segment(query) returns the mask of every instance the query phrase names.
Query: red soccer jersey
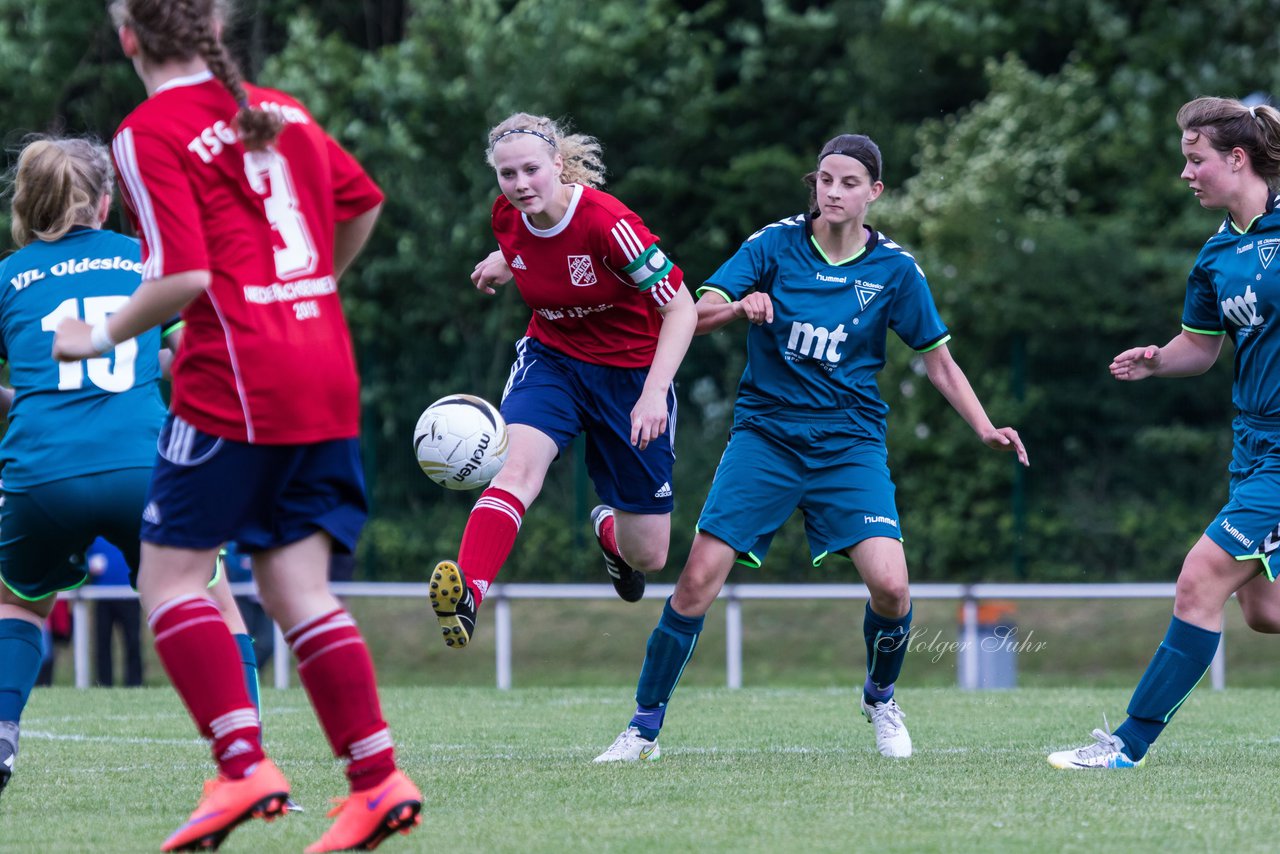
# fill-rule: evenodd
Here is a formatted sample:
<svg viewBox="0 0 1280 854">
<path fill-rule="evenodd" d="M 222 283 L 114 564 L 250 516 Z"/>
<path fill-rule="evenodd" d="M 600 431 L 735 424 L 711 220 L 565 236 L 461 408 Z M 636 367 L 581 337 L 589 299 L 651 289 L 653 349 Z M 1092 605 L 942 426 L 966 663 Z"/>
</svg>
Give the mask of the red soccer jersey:
<svg viewBox="0 0 1280 854">
<path fill-rule="evenodd" d="M 526 334 L 548 346 L 587 363 L 630 368 L 651 366 L 662 321 L 657 309 L 671 300 L 682 286 L 682 274 L 657 247 L 658 238 L 649 232 L 639 217 L 611 194 L 575 184 L 573 196 L 564 218 L 552 229 L 538 230 L 502 195 L 494 203 L 492 218 L 493 231 L 523 299 L 534 311 Z"/>
<path fill-rule="evenodd" d="M 143 240 L 144 281 L 189 271 L 209 270 L 213 281 L 207 291 L 184 309 L 185 332 L 173 370 L 172 410 L 202 431 L 232 440 L 266 444 L 300 444 L 357 436 L 359 427 L 358 378 L 349 334 L 342 312 L 333 269 L 334 224 L 365 212 L 382 201 L 382 193 L 354 159 L 331 139 L 296 99 L 277 91 L 246 85 L 250 102 L 280 115 L 286 124 L 278 140 L 266 151 L 247 153 L 232 126 L 237 104 L 223 85 L 205 73 L 168 82 L 124 119 L 113 141 L 113 154 L 126 207 Z"/>
</svg>

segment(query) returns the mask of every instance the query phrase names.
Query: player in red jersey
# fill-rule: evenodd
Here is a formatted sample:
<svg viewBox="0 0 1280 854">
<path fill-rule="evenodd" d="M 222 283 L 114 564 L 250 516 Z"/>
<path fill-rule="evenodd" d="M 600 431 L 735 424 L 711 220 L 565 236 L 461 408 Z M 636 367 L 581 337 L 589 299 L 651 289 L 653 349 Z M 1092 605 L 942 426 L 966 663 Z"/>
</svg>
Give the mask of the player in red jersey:
<svg viewBox="0 0 1280 854">
<path fill-rule="evenodd" d="M 358 378 L 335 284 L 373 229 L 384 196 L 356 162 L 326 134 L 298 101 L 283 93 L 246 84 L 219 39 L 224 10 L 212 0 L 116 0 L 111 7 L 121 42 L 150 96 L 121 123 L 112 148 L 127 208 L 143 239 L 143 284 L 120 310 L 92 328 L 76 320 L 58 326 L 53 355 L 67 361 L 96 356 L 181 310 L 187 331 L 173 368 L 173 411 L 163 430 L 143 521 L 139 591 L 156 639 L 157 652 L 202 735 L 211 740 L 219 776 L 208 783 L 193 815 L 162 845 L 165 851 L 216 847 L 235 826 L 252 817 L 272 818 L 283 810 L 289 784 L 262 750 L 258 718 L 240 675 L 236 646 L 203 587 L 218 550 L 228 540 L 252 554 L 263 605 L 283 630 L 299 662 L 299 674 L 335 754 L 346 759 L 351 791 L 330 828 L 308 852 L 372 848 L 394 831 L 408 831 L 418 820 L 422 794 L 396 766 L 392 741 L 381 712 L 372 663 L 357 626 L 327 588 L 330 551 L 352 551 L 367 513 L 358 449 Z"/>
<path fill-rule="evenodd" d="M 512 276 L 533 314 L 502 398 L 501 412 L 509 427 L 510 451 L 504 467 L 476 503 L 463 534 L 458 561 L 442 561 L 431 574 L 430 595 L 447 644 L 458 648 L 470 642 L 477 608 L 511 550 L 526 510 L 539 493 L 549 466 L 579 433 L 585 433 L 587 469 L 603 503 L 592 510 L 592 521 L 616 590 L 625 601 L 642 598 L 645 574 L 665 565 L 670 533 L 675 398 L 672 380 L 693 335 L 697 315 L 680 271 L 658 247 L 658 240 L 622 202 L 597 188 L 605 178 L 599 143 L 591 137 L 567 133 L 548 118 L 517 112 L 490 130 L 488 156 L 502 192 L 493 205 L 492 228 L 501 248 L 478 266 L 472 279 L 487 294 Z"/>
</svg>

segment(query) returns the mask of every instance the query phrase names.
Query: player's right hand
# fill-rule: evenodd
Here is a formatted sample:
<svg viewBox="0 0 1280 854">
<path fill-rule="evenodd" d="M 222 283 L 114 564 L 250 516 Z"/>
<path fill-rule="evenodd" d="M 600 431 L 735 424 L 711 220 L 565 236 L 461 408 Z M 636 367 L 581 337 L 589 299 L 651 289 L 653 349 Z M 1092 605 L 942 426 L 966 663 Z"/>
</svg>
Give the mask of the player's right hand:
<svg viewBox="0 0 1280 854">
<path fill-rule="evenodd" d="M 1132 348 L 1122 352 L 1115 357 L 1109 367 L 1112 376 L 1118 380 L 1125 381 L 1137 381 L 1155 375 L 1160 365 L 1161 358 L 1161 348 L 1155 345 L 1149 345 L 1144 347 Z"/>
<path fill-rule="evenodd" d="M 496 293 L 495 288 L 505 284 L 512 279 L 513 274 L 500 250 L 495 250 L 476 264 L 471 275 L 471 279 L 475 287 L 483 293 L 492 294 Z"/>
<path fill-rule="evenodd" d="M 74 318 L 64 318 L 56 328 L 51 355 L 55 360 L 69 362 L 90 358 L 99 355 L 91 342 L 91 332 L 92 328 L 89 324 Z"/>
<path fill-rule="evenodd" d="M 772 323 L 774 316 L 772 302 L 769 294 L 756 291 L 733 303 L 734 316 L 744 317 L 752 323 L 758 325 L 766 323 Z"/>
</svg>

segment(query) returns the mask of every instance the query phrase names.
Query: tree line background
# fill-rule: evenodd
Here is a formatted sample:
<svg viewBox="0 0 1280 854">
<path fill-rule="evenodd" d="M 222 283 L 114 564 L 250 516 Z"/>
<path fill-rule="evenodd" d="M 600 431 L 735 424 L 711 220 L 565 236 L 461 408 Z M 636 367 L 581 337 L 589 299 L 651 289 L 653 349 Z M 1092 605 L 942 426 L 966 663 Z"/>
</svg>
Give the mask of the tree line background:
<svg viewBox="0 0 1280 854">
<path fill-rule="evenodd" d="M 439 557 L 453 556 L 475 494 L 445 492 L 420 475 L 411 452 L 411 428 L 426 404 L 460 390 L 497 400 L 528 312 L 512 287 L 492 298 L 471 289 L 471 266 L 494 246 L 487 222 L 497 185 L 483 158 L 487 128 L 517 109 L 559 117 L 603 141 L 611 191 L 641 215 L 696 287 L 758 226 L 803 210 L 808 194 L 801 182 L 824 141 L 840 132 L 869 133 L 883 148 L 887 190 L 867 219 L 917 255 L 954 336 L 950 346 L 997 424 L 1015 424 L 1032 455 L 1030 471 L 983 447 L 924 377 L 922 364 L 897 341 L 879 383 L 891 409 L 888 447 L 915 580 L 1171 580 L 1188 548 L 1225 498 L 1230 442 L 1230 355 L 1202 378 L 1122 384 L 1110 380 L 1106 365 L 1121 348 L 1166 341 L 1178 331 L 1186 271 L 1222 214 L 1203 211 L 1177 177 L 1182 165 L 1174 116 L 1180 104 L 1203 93 L 1236 96 L 1276 89 L 1280 0 L 1245 0 L 1224 6 L 1132 0 L 735 2 L 523 0 L 242 0 L 227 39 L 252 79 L 295 93 L 387 190 L 388 203 L 368 249 L 341 284 L 364 380 L 364 446 L 373 514 L 361 547 L 362 578 L 418 580 Z M 119 49 L 101 0 L 0 1 L 0 100 L 9 158 L 29 131 L 92 132 L 104 140 L 145 93 Z M 697 340 L 678 375 L 677 497 L 669 575 L 674 580 L 728 431 L 746 330 L 738 324 Z M 555 466 L 504 574 L 506 580 L 597 580 L 603 578 L 585 514 L 593 503 L 578 452 Z M 813 578 L 801 525 L 792 522 L 775 541 L 759 580 Z M 855 575 L 847 562 L 832 560 L 816 575 L 845 582 Z"/>
</svg>

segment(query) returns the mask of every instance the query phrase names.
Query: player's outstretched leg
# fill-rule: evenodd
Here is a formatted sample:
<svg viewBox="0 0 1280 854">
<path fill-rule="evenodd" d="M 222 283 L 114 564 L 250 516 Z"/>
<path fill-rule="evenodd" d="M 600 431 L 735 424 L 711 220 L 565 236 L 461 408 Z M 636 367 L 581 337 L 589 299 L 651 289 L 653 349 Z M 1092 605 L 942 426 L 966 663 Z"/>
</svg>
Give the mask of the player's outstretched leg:
<svg viewBox="0 0 1280 854">
<path fill-rule="evenodd" d="M 1173 616 L 1165 637 L 1137 686 L 1127 709 L 1128 717 L 1113 734 L 1102 730 L 1093 730 L 1095 743 L 1073 750 L 1055 752 L 1048 757 L 1050 764 L 1058 768 L 1128 768 L 1142 766 L 1148 750 L 1209 668 L 1221 637 L 1221 633 L 1199 627 Z"/>
<path fill-rule="evenodd" d="M 474 631 L 477 611 L 476 600 L 460 568 L 455 562 L 446 560 L 438 563 L 432 573 L 429 584 L 429 597 L 447 647 L 462 648 L 469 643 Z"/>
<path fill-rule="evenodd" d="M 650 637 L 636 692 L 636 711 L 630 723 L 609 748 L 593 760 L 598 763 L 620 761 L 656 761 L 660 756 L 657 740 L 665 715 L 667 705 L 693 652 L 704 623 L 704 616 L 688 617 L 675 611 L 669 598 L 665 604 L 661 618 Z"/>
<path fill-rule="evenodd" d="M 606 569 L 620 598 L 627 602 L 636 602 L 642 599 L 645 591 L 646 577 L 645 573 L 634 569 L 623 559 L 617 545 L 615 533 L 615 511 L 607 505 L 597 505 L 591 512 L 590 516 L 595 534 L 603 555 Z"/>
</svg>

